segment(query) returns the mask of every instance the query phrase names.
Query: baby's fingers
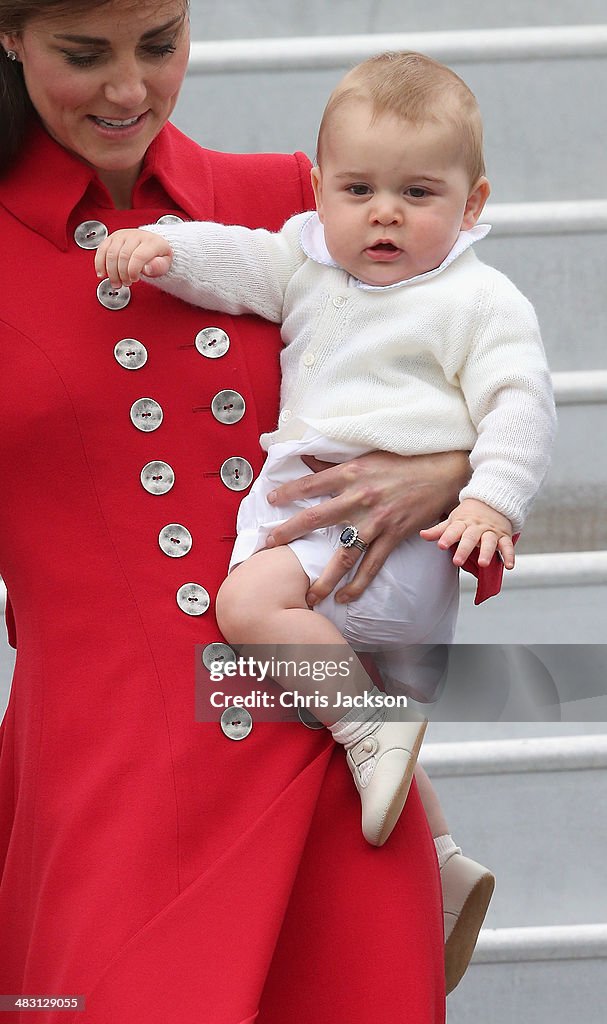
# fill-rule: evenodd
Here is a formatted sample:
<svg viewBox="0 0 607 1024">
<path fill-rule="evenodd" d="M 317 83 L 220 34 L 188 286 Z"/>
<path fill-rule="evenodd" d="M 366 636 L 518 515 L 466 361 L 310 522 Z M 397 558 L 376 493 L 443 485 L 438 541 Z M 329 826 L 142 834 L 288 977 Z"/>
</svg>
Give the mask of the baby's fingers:
<svg viewBox="0 0 607 1024">
<path fill-rule="evenodd" d="M 163 255 L 161 256 L 156 256 L 144 265 L 143 270 L 143 274 L 147 277 L 152 277 L 154 278 L 163 276 L 169 271 L 171 264 L 171 257 L 167 255 Z"/>
<path fill-rule="evenodd" d="M 484 567 L 489 565 L 498 546 L 498 537 L 496 533 L 492 531 L 485 531 L 480 538 L 478 561 L 479 566 Z"/>
<path fill-rule="evenodd" d="M 438 541 L 445 531 L 448 525 L 448 520 L 444 520 L 431 527 L 419 531 L 420 536 L 427 541 Z"/>
<path fill-rule="evenodd" d="M 514 545 L 510 536 L 504 535 L 498 540 L 498 549 L 506 568 L 510 569 L 514 568 L 515 560 Z"/>
</svg>

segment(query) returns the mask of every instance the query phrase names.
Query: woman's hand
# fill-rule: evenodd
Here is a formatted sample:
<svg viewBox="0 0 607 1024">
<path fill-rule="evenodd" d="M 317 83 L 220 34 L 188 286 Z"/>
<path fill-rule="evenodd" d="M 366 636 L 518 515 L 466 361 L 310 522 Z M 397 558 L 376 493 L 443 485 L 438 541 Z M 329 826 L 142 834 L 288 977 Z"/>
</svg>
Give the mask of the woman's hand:
<svg viewBox="0 0 607 1024">
<path fill-rule="evenodd" d="M 467 452 L 455 452 L 410 456 L 402 456 L 385 452 L 371 452 L 341 465 L 327 464 L 308 456 L 304 460 L 314 473 L 282 485 L 273 494 L 272 504 L 281 505 L 296 499 L 333 495 L 325 501 L 299 512 L 275 530 L 268 546 L 283 544 L 317 529 L 334 525 L 351 523 L 357 527 L 360 538 L 369 545 L 363 556 L 356 548 L 340 549 L 332 558 L 322 574 L 308 592 L 308 603 L 312 606 L 328 595 L 359 559 L 360 563 L 354 578 L 334 596 L 337 601 L 345 603 L 358 598 L 399 542 L 443 517 L 445 509 L 455 506 L 459 492 L 469 479 L 470 469 Z"/>
</svg>

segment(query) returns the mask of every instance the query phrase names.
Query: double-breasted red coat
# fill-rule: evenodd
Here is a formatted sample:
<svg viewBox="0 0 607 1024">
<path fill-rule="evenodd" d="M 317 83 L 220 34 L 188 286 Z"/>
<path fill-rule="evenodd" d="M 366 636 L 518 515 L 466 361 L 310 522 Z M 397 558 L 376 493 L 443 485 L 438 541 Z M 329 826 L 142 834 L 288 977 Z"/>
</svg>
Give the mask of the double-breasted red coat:
<svg viewBox="0 0 607 1024">
<path fill-rule="evenodd" d="M 18 650 L 13 688 L 1 732 L 0 777 L 0 993 L 19 996 L 85 996 L 85 1011 L 63 1012 L 60 1019 L 85 1024 L 346 1024 L 441 1024 L 444 1018 L 441 907 L 433 845 L 415 788 L 389 844 L 377 851 L 361 838 L 358 800 L 342 754 L 325 735 L 296 724 L 255 723 L 246 739 L 234 743 L 215 722 L 196 722 L 194 712 L 195 645 L 220 641 L 213 613 L 213 599 L 226 571 L 241 493 L 226 486 L 220 471 L 226 459 L 243 457 L 257 473 L 262 461 L 257 435 L 272 428 L 278 411 L 278 329 L 251 317 L 233 318 L 187 306 L 158 291 L 134 287 L 129 305 L 109 310 L 97 299 L 93 255 L 73 239 L 77 226 L 96 220 L 112 230 L 172 214 L 279 228 L 286 218 L 312 203 L 305 157 L 234 156 L 205 152 L 168 125 L 149 150 L 130 211 L 117 211 L 94 172 L 35 129 L 18 164 L 0 180 L 0 571 L 7 585 Z M 237 423 L 221 423 L 209 408 L 221 389 L 233 389 L 245 398 L 246 413 Z M 172 468 L 175 483 L 162 493 L 154 493 L 140 479 L 143 467 L 156 460 Z M 194 340 L 208 326 L 229 335 L 229 349 L 216 358 Z M 158 543 L 162 529 L 174 523 L 189 531 L 192 549 L 176 558 L 169 547 L 187 535 L 168 532 L 169 555 Z M 41 1010 L 32 1016 L 9 1011 L 2 1020 L 56 1022 L 56 1011 Z M 210 607 L 201 615 L 188 614 L 204 590 L 180 590 L 192 582 L 209 593 Z M 212 348 L 224 334 L 204 335 Z"/>
</svg>

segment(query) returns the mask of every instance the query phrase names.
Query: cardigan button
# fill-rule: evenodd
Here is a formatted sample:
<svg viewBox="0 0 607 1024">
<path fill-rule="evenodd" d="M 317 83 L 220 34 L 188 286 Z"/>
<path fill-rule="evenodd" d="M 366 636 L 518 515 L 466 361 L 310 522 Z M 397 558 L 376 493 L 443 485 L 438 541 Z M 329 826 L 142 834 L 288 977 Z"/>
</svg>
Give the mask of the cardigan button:
<svg viewBox="0 0 607 1024">
<path fill-rule="evenodd" d="M 229 348 L 230 344 L 230 339 L 226 332 L 219 328 L 215 327 L 207 327 L 200 331 L 195 338 L 195 344 L 196 348 L 200 354 L 207 358 L 219 358 L 225 355 Z"/>
<path fill-rule="evenodd" d="M 333 298 L 333 305 L 337 308 L 341 308 L 345 305 L 347 301 L 346 296 L 338 295 Z"/>
<path fill-rule="evenodd" d="M 156 430 L 161 425 L 163 418 L 163 411 L 160 405 L 154 400 L 150 398 L 142 398 L 134 402 L 130 410 L 130 418 L 136 428 L 144 432 L 150 432 Z"/>
<path fill-rule="evenodd" d="M 225 736 L 236 741 L 241 740 L 247 737 L 253 728 L 253 723 L 252 718 L 247 709 L 230 707 L 225 709 L 221 716 L 220 721 L 221 728 Z"/>
<path fill-rule="evenodd" d="M 206 645 L 203 650 L 201 655 L 203 664 L 210 672 L 212 668 L 218 670 L 226 664 L 236 662 L 236 655 L 230 646 L 222 642 L 213 642 Z"/>
<path fill-rule="evenodd" d="M 142 485 L 147 492 L 154 495 L 159 495 L 167 493 L 174 485 L 175 477 L 173 469 L 167 463 L 160 461 L 151 461 L 144 466 L 141 472 L 140 477 Z"/>
<path fill-rule="evenodd" d="M 205 588 L 196 583 L 186 583 L 179 588 L 176 595 L 177 604 L 184 613 L 191 616 L 198 616 L 204 614 L 208 609 L 210 605 L 210 598 L 208 593 Z"/>
<path fill-rule="evenodd" d="M 114 288 L 109 279 L 105 279 L 98 285 L 97 292 L 97 297 L 100 304 L 110 311 L 120 310 L 127 306 L 130 301 L 131 295 L 130 287 L 122 286 L 119 288 Z"/>
<path fill-rule="evenodd" d="M 192 546 L 192 537 L 188 529 L 180 524 L 172 523 L 164 527 L 160 532 L 158 536 L 158 541 L 161 549 L 167 556 L 175 558 L 183 557 L 188 554 Z"/>
<path fill-rule="evenodd" d="M 184 223 L 184 220 L 180 216 L 172 214 L 168 214 L 162 216 L 157 219 L 156 223 L 160 225 L 171 225 L 175 224 Z"/>
<path fill-rule="evenodd" d="M 136 339 L 127 338 L 119 341 L 115 346 L 114 351 L 114 355 L 117 361 L 121 366 L 130 370 L 136 370 L 141 368 L 147 362 L 148 356 L 146 347 Z"/>
<path fill-rule="evenodd" d="M 310 352 L 306 352 L 302 358 L 303 364 L 307 367 L 311 367 L 315 361 L 315 357 L 314 353 Z"/>
<path fill-rule="evenodd" d="M 108 229 L 106 225 L 99 221 L 94 220 L 83 222 L 77 226 L 74 232 L 74 239 L 76 243 L 80 248 L 88 250 L 96 249 L 108 236 Z"/>
<path fill-rule="evenodd" d="M 233 424 L 239 422 L 243 417 L 245 413 L 245 402 L 242 396 L 237 392 L 233 390 L 224 390 L 215 395 L 211 403 L 211 411 L 216 420 L 225 424 Z"/>
<path fill-rule="evenodd" d="M 253 470 L 251 465 L 246 459 L 239 457 L 232 457 L 224 461 L 220 469 L 220 477 L 224 485 L 229 489 L 235 491 L 242 491 L 249 487 L 253 479 Z"/>
</svg>

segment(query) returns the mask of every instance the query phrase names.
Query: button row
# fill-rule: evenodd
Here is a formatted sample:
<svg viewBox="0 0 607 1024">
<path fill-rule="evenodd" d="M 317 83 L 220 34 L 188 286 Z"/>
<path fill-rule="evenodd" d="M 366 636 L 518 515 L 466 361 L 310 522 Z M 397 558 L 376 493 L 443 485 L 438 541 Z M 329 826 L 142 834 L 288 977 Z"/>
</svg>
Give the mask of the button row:
<svg viewBox="0 0 607 1024">
<path fill-rule="evenodd" d="M 76 227 L 74 233 L 74 239 L 77 245 L 82 249 L 91 250 L 97 249 L 108 236 L 109 232 L 107 227 L 104 223 L 97 220 L 84 221 Z M 157 219 L 156 223 L 161 224 L 170 224 L 183 223 L 183 218 L 171 214 L 162 216 Z"/>
</svg>

